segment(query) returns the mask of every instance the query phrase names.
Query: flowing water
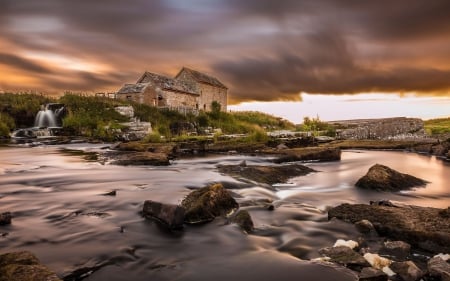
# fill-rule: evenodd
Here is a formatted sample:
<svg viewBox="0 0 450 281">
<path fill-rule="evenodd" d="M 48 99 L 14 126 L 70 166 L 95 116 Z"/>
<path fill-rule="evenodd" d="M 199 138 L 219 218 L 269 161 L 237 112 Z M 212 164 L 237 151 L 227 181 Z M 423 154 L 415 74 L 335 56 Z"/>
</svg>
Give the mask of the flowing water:
<svg viewBox="0 0 450 281">
<path fill-rule="evenodd" d="M 167 167 L 124 167 L 84 161 L 81 157 L 64 153 L 57 146 L 34 147 L 0 147 L 0 212 L 11 211 L 13 215 L 13 225 L 0 226 L 0 253 L 21 250 L 31 250 L 45 264 L 66 280 L 190 280 L 353 280 L 351 274 L 344 270 L 303 261 L 319 256 L 317 249 L 333 245 L 336 239 L 350 239 L 358 236 L 353 226 L 336 220 L 327 221 L 327 208 L 343 203 L 366 203 L 370 200 L 389 199 L 422 206 L 443 207 L 450 205 L 450 186 L 446 183 L 450 177 L 450 164 L 433 157 L 393 151 L 344 151 L 340 162 L 314 163 L 305 164 L 319 172 L 292 179 L 288 184 L 272 186 L 244 183 L 217 172 L 216 164 L 237 164 L 244 160 L 249 164 L 263 164 L 272 165 L 269 158 L 250 156 L 226 155 L 177 160 Z M 219 219 L 203 226 L 186 226 L 184 230 L 176 233 L 169 233 L 153 222 L 143 218 L 140 213 L 145 199 L 177 204 L 194 188 L 202 187 L 212 182 L 221 182 L 232 191 L 238 202 L 250 212 L 256 227 L 255 234 L 247 235 L 236 226 Z M 376 162 L 404 172 L 430 181 L 427 187 L 401 193 L 379 193 L 356 189 L 353 184 Z M 271 199 L 276 208 L 271 212 L 258 203 Z M 94 145 L 69 145 L 74 149 L 97 150 Z M 116 196 L 101 195 L 112 190 L 118 191 Z"/>
</svg>

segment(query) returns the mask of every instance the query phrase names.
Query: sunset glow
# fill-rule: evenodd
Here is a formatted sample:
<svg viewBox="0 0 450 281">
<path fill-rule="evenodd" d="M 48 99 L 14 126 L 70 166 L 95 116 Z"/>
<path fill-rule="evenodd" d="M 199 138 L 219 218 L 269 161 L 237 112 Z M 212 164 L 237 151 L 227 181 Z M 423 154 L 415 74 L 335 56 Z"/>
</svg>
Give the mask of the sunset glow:
<svg viewBox="0 0 450 281">
<path fill-rule="evenodd" d="M 450 19 L 445 11 L 450 11 L 450 1 L 440 0 L 429 3 L 419 1 L 338 2 L 329 0 L 311 1 L 202 1 L 198 0 L 182 1 L 109 1 L 107 7 L 102 3 L 47 0 L 37 2 L 2 0 L 0 4 L 0 91 L 38 91 L 46 93 L 61 93 L 65 91 L 115 92 L 125 83 L 133 83 L 145 70 L 172 76 L 182 67 L 186 66 L 215 76 L 229 87 L 229 102 L 234 110 L 250 109 L 270 112 L 297 122 L 304 112 L 314 115 L 318 114 L 325 119 L 337 119 L 391 116 L 412 116 L 430 118 L 450 115 L 450 107 L 445 109 L 450 97 Z M 351 98 L 359 102 L 348 102 Z"/>
</svg>

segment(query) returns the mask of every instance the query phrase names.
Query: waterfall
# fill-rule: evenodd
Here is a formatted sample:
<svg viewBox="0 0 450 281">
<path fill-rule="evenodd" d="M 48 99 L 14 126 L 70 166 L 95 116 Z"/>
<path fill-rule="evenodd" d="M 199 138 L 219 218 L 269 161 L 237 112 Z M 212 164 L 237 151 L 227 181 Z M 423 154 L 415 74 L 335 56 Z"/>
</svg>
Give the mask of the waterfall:
<svg viewBox="0 0 450 281">
<path fill-rule="evenodd" d="M 52 103 L 50 104 L 46 104 L 37 114 L 35 118 L 34 126 L 37 127 L 61 127 L 62 125 L 62 118 L 66 112 L 65 108 L 63 104 Z"/>
</svg>

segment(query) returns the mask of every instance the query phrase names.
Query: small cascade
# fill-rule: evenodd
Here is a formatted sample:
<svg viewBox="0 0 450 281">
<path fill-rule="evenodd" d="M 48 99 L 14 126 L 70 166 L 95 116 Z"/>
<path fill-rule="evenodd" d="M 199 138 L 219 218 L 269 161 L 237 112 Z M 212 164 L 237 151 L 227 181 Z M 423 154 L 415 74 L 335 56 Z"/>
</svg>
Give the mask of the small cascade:
<svg viewBox="0 0 450 281">
<path fill-rule="evenodd" d="M 63 104 L 52 103 L 44 105 L 41 110 L 37 113 L 35 120 L 34 126 L 37 127 L 61 127 L 62 125 L 62 117 L 63 119 L 65 112 L 66 114 L 66 110 Z"/>
</svg>

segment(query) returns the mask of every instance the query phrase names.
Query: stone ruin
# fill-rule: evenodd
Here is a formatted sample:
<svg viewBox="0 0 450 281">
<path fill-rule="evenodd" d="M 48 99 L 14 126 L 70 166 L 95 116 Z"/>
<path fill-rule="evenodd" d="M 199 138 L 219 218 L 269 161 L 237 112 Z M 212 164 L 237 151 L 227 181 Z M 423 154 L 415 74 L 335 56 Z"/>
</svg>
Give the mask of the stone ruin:
<svg viewBox="0 0 450 281">
<path fill-rule="evenodd" d="M 395 118 L 371 119 L 343 120 L 344 121 L 333 121 L 329 123 L 339 128 L 336 133 L 336 138 L 341 139 L 397 139 L 420 138 L 425 137 L 424 124 L 423 120 L 416 118 L 397 117 Z"/>
</svg>

